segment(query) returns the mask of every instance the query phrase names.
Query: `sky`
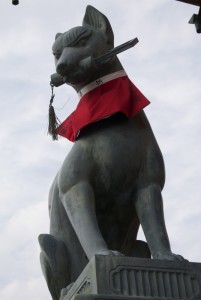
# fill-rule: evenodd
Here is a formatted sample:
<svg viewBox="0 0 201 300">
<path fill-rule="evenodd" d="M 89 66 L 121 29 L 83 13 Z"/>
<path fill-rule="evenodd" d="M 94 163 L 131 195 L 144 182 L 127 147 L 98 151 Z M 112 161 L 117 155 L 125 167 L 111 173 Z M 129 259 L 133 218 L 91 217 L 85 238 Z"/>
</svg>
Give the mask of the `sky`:
<svg viewBox="0 0 201 300">
<path fill-rule="evenodd" d="M 166 167 L 166 183 L 163 193 L 166 224 L 173 252 L 181 254 L 190 261 L 201 262 L 201 203 L 200 181 L 201 177 L 201 162 L 200 158 L 201 146 L 201 122 L 200 118 L 201 110 L 201 58 L 200 54 L 201 44 L 201 35 L 197 34 L 193 25 L 187 24 L 193 13 L 198 13 L 198 7 L 171 0 L 111 0 L 107 1 L 99 0 L 19 0 L 19 6 L 13 6 L 11 0 L 0 0 L 0 7 L 0 121 L 0 236 L 1 240 L 0 253 L 0 299 L 5 300 L 38 300 L 51 299 L 40 267 L 39 256 L 40 251 L 37 239 L 39 234 L 49 232 L 49 223 L 47 198 L 50 186 L 63 161 L 71 148 L 73 143 L 61 138 L 54 143 L 47 134 L 47 120 L 48 108 L 51 92 L 49 83 L 51 74 L 56 72 L 51 48 L 57 32 L 64 32 L 75 26 L 81 25 L 87 4 L 92 5 L 105 14 L 110 21 L 114 31 L 116 46 L 138 36 L 139 42 L 137 46 L 118 56 L 130 78 L 152 103 L 145 110 L 163 154 Z M 58 116 L 62 121 L 73 111 L 78 103 L 78 97 L 71 87 L 65 85 L 55 90 L 56 94 L 54 104 Z M 139 238 L 144 238 L 142 231 Z"/>
</svg>

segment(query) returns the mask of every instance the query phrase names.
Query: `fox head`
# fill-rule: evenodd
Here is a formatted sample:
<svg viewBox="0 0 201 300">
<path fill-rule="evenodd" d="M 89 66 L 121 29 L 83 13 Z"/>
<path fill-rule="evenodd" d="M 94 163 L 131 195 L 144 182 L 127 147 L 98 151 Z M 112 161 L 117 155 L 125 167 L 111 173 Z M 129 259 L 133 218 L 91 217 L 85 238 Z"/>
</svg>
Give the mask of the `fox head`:
<svg viewBox="0 0 201 300">
<path fill-rule="evenodd" d="M 61 75 L 66 83 L 74 87 L 77 92 L 84 86 L 94 80 L 109 73 L 123 69 L 117 57 L 115 57 L 105 62 L 103 66 L 98 68 L 86 63 L 88 57 L 92 57 L 94 58 L 106 52 L 114 47 L 114 38 L 113 31 L 109 22 L 105 15 L 104 15 L 92 6 L 87 6 L 82 26 L 75 27 L 64 33 L 57 33 L 52 49 L 55 60 L 56 70 L 59 75 Z"/>
</svg>

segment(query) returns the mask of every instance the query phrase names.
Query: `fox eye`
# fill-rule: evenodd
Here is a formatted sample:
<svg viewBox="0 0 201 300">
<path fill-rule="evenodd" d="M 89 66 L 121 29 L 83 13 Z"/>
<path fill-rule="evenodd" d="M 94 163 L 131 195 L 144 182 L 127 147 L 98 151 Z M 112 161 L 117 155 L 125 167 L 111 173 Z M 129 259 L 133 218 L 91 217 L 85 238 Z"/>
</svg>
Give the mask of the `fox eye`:
<svg viewBox="0 0 201 300">
<path fill-rule="evenodd" d="M 80 39 L 76 45 L 76 46 L 81 47 L 86 45 L 87 39 L 85 38 L 81 38 L 83 39 Z"/>
</svg>

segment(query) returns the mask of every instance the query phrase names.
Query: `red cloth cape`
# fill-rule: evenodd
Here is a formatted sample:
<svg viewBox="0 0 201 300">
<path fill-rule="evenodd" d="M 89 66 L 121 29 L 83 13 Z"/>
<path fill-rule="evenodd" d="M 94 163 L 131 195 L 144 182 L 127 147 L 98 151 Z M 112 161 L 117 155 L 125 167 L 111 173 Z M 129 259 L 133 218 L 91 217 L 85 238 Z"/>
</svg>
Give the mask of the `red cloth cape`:
<svg viewBox="0 0 201 300">
<path fill-rule="evenodd" d="M 106 117 L 113 115 L 118 112 L 122 112 L 130 119 L 145 107 L 151 103 L 136 87 L 130 80 L 127 76 L 123 77 L 117 78 L 107 82 L 95 88 L 82 96 L 77 106 L 77 107 L 57 129 L 57 134 L 68 139 L 73 142 L 75 141 L 78 136 L 79 132 L 86 126 L 92 123 L 100 120 Z"/>
</svg>

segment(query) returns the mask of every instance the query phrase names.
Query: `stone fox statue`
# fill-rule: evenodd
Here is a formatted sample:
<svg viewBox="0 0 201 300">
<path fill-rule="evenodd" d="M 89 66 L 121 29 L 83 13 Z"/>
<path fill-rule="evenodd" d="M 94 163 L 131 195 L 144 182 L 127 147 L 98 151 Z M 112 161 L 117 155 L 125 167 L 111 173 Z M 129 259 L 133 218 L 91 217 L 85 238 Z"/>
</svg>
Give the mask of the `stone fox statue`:
<svg viewBox="0 0 201 300">
<path fill-rule="evenodd" d="M 50 228 L 50 234 L 40 234 L 39 239 L 41 250 L 41 266 L 53 299 L 59 299 L 61 290 L 75 281 L 87 263 L 95 254 L 110 255 L 115 256 L 119 255 L 149 257 L 149 248 L 153 259 L 182 260 L 181 256 L 172 253 L 165 225 L 161 192 L 163 188 L 165 179 L 163 158 L 149 123 L 142 108 L 150 103 L 130 81 L 116 55 L 99 66 L 88 63 L 88 57 L 96 57 L 106 52 L 114 47 L 114 40 L 112 28 L 107 18 L 92 6 L 87 6 L 82 26 L 73 28 L 62 34 L 57 34 L 53 47 L 57 73 L 61 75 L 66 83 L 72 86 L 81 98 L 77 108 L 57 129 L 57 133 L 66 137 L 75 142 L 70 152 L 66 158 L 52 185 L 49 196 Z M 140 223 L 147 239 L 148 247 L 135 241 Z"/>
</svg>

